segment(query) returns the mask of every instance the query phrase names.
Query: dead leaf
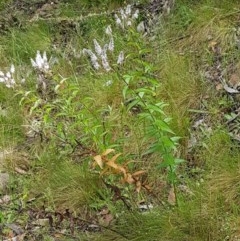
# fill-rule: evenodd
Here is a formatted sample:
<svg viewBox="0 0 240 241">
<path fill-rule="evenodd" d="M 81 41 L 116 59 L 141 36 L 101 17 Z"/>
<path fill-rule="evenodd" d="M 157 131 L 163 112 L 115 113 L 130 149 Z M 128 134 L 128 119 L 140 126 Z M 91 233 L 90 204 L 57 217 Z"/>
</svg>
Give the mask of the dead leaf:
<svg viewBox="0 0 240 241">
<path fill-rule="evenodd" d="M 240 93 L 238 90 L 228 87 L 225 83 L 223 86 L 223 87 L 227 92 L 231 94 L 235 94 Z"/>
<path fill-rule="evenodd" d="M 20 168 L 16 167 L 15 166 L 15 171 L 20 174 L 25 175 L 23 174 L 27 174 L 28 173 L 24 170 Z"/>
<path fill-rule="evenodd" d="M 118 164 L 117 164 L 114 162 L 110 160 L 111 161 L 109 161 L 105 164 L 117 170 L 119 169 L 119 168 Z"/>
<path fill-rule="evenodd" d="M 99 222 L 101 225 L 106 227 L 110 225 L 111 222 L 114 218 L 112 214 L 109 213 L 99 218 Z"/>
<path fill-rule="evenodd" d="M 114 152 L 116 150 L 112 149 L 106 149 L 108 150 L 104 150 L 106 151 L 102 153 L 102 156 L 106 156 L 110 153 Z"/>
<path fill-rule="evenodd" d="M 228 83 L 231 87 L 236 88 L 240 85 L 240 78 L 238 74 L 234 73 L 235 74 L 232 74 L 228 82 Z"/>
<path fill-rule="evenodd" d="M 24 231 L 20 226 L 13 223 L 9 223 L 11 224 L 5 224 L 5 226 L 12 230 L 15 234 L 20 235 L 21 235 L 25 232 Z"/>
<path fill-rule="evenodd" d="M 31 223 L 34 225 L 42 226 L 42 227 L 50 225 L 49 224 L 49 219 L 47 218 L 41 218 L 43 219 L 39 219 Z"/>
<path fill-rule="evenodd" d="M 125 177 L 124 177 L 123 181 L 129 184 L 132 184 L 136 182 L 135 180 L 130 173 L 126 173 Z"/>
<path fill-rule="evenodd" d="M 142 184 L 143 187 L 149 192 L 153 191 L 152 190 L 152 187 L 150 185 L 146 184 Z"/>
<path fill-rule="evenodd" d="M 16 236 L 9 239 L 2 240 L 5 241 L 23 241 L 24 240 L 25 234 L 21 234 L 21 235 Z"/>
<path fill-rule="evenodd" d="M 219 91 L 223 89 L 223 85 L 220 83 L 218 84 L 217 84 L 215 88 L 216 88 L 217 91 Z"/>
<path fill-rule="evenodd" d="M 103 169 L 103 163 L 101 155 L 96 155 L 98 156 L 94 156 L 94 159 L 100 168 Z"/>
<path fill-rule="evenodd" d="M 136 184 L 136 191 L 139 193 L 141 189 L 142 185 L 140 181 L 137 181 Z"/>
<path fill-rule="evenodd" d="M 143 170 L 139 170 L 141 171 L 137 171 L 132 174 L 133 177 L 136 177 L 141 175 L 147 172 Z"/>
<path fill-rule="evenodd" d="M 214 53 L 216 50 L 215 48 L 218 43 L 215 41 L 211 41 L 208 46 Z"/>
<path fill-rule="evenodd" d="M 115 162 L 117 158 L 122 154 L 120 153 L 119 153 L 115 155 L 110 159 L 111 162 Z"/>
</svg>

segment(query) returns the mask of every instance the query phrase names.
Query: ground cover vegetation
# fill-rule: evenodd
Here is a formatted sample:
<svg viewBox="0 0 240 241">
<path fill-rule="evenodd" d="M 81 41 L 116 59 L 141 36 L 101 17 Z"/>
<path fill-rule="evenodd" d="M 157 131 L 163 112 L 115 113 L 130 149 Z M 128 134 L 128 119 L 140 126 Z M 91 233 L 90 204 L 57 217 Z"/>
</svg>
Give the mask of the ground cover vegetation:
<svg viewBox="0 0 240 241">
<path fill-rule="evenodd" d="M 159 240 L 166 241 L 199 240 L 220 241 L 225 240 L 236 241 L 240 239 L 239 218 L 239 196 L 240 186 L 239 151 L 240 42 L 239 1 L 213 0 L 189 1 L 185 0 L 167 1 L 162 0 L 144 1 L 89 1 L 5 0 L 0 2 L 0 176 L 0 240 L 7 240 Z"/>
</svg>

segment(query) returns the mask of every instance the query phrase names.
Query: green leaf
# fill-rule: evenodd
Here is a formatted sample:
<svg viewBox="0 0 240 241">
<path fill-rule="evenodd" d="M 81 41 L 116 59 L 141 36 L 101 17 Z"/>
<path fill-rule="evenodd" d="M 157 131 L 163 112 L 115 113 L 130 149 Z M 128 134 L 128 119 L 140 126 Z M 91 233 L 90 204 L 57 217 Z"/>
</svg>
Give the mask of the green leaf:
<svg viewBox="0 0 240 241">
<path fill-rule="evenodd" d="M 169 133 L 174 134 L 174 133 L 170 128 L 168 124 L 162 120 L 156 120 L 155 122 L 159 129 L 161 129 L 161 130 Z"/>
<path fill-rule="evenodd" d="M 124 75 L 123 77 L 126 83 L 129 84 L 130 82 L 133 78 L 133 76 L 131 75 Z"/>
<path fill-rule="evenodd" d="M 140 101 L 141 100 L 137 99 L 133 101 L 128 105 L 128 107 L 127 111 L 131 110 L 133 107 L 140 103 Z"/>
<path fill-rule="evenodd" d="M 129 89 L 128 85 L 124 86 L 124 87 L 122 92 L 124 100 L 126 99 L 126 96 L 127 92 Z"/>
<path fill-rule="evenodd" d="M 184 162 L 186 162 L 186 160 L 178 158 L 175 158 L 174 161 L 175 165 L 178 165 Z"/>
</svg>

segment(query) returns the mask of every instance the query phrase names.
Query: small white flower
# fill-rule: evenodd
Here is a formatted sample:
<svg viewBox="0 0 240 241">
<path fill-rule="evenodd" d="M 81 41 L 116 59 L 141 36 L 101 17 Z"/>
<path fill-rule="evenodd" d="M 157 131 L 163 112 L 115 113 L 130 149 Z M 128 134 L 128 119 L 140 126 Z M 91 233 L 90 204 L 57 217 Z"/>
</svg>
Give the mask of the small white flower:
<svg viewBox="0 0 240 241">
<path fill-rule="evenodd" d="M 43 52 L 43 56 L 42 57 L 39 50 L 37 50 L 37 52 L 35 60 L 34 61 L 31 57 L 31 63 L 34 68 L 39 70 L 43 72 L 47 72 L 48 71 L 50 67 L 48 61 L 46 53 L 46 51 Z"/>
<path fill-rule="evenodd" d="M 105 31 L 106 34 L 111 36 L 112 34 L 112 32 L 111 25 L 108 25 Z"/>
<path fill-rule="evenodd" d="M 37 51 L 36 60 L 36 64 L 39 68 L 43 68 L 42 67 L 44 63 L 44 60 L 41 55 L 40 52 L 41 51 Z"/>
<path fill-rule="evenodd" d="M 114 41 L 113 37 L 111 37 L 109 42 L 108 47 L 109 51 L 113 52 L 114 48 Z"/>
<path fill-rule="evenodd" d="M 123 9 L 120 9 L 120 12 L 122 20 L 128 19 L 127 18 L 127 17 Z"/>
<path fill-rule="evenodd" d="M 122 65 L 124 60 L 124 53 L 122 50 L 119 54 L 117 62 L 118 65 Z"/>
<path fill-rule="evenodd" d="M 90 58 L 91 63 L 94 68 L 94 69 L 98 70 L 100 67 L 100 65 L 99 65 L 97 56 L 89 49 L 83 49 L 83 53 L 85 54 L 86 52 Z"/>
<path fill-rule="evenodd" d="M 137 19 L 139 15 L 139 11 L 138 8 L 132 16 L 132 19 Z"/>
<path fill-rule="evenodd" d="M 127 5 L 125 12 L 126 15 L 130 15 L 131 13 L 131 5 L 129 5 L 131 4 Z"/>
<path fill-rule="evenodd" d="M 10 73 L 14 74 L 13 73 L 15 72 L 15 68 L 13 64 L 12 64 L 10 69 Z"/>
<path fill-rule="evenodd" d="M 145 26 L 144 21 L 142 21 L 138 24 L 137 29 L 137 31 L 140 33 L 144 33 L 145 31 Z"/>
<path fill-rule="evenodd" d="M 116 24 L 122 28 L 124 28 L 124 26 L 121 20 L 116 13 L 115 15 L 114 15 L 116 20 Z"/>
<path fill-rule="evenodd" d="M 107 55 L 102 55 L 101 57 L 102 61 L 102 65 L 104 69 L 108 72 L 112 69 L 111 68 L 109 64 L 107 59 Z"/>
<path fill-rule="evenodd" d="M 127 26 L 131 26 L 132 24 L 131 20 L 128 20 L 127 22 Z"/>
<path fill-rule="evenodd" d="M 93 41 L 94 43 L 95 51 L 99 57 L 100 55 L 101 57 L 102 52 L 102 48 L 101 47 L 95 38 Z"/>
<path fill-rule="evenodd" d="M 7 78 L 11 78 L 11 73 L 9 72 L 7 72 L 6 75 Z"/>
<path fill-rule="evenodd" d="M 43 62 L 48 62 L 47 58 L 46 51 L 44 51 L 43 56 L 42 58 Z"/>
<path fill-rule="evenodd" d="M 107 82 L 103 85 L 105 86 L 109 86 L 112 85 L 113 81 L 111 80 L 110 80 L 106 81 Z"/>
<path fill-rule="evenodd" d="M 0 83 L 4 83 L 7 88 L 15 88 L 13 87 L 17 84 L 16 83 L 12 75 L 15 71 L 14 65 L 12 64 L 9 71 L 8 72 L 4 74 L 4 72 L 0 71 Z"/>
</svg>

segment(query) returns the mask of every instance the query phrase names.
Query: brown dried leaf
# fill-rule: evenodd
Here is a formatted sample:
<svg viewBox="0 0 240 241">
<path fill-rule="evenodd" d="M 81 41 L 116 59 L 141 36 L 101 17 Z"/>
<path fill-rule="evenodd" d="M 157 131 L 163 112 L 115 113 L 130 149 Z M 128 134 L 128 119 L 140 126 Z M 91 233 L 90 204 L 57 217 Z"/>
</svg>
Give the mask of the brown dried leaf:
<svg viewBox="0 0 240 241">
<path fill-rule="evenodd" d="M 131 184 L 135 183 L 135 181 L 131 174 L 130 173 L 126 173 L 125 177 L 124 177 L 123 181 L 129 184 Z"/>
<path fill-rule="evenodd" d="M 114 162 L 110 160 L 111 161 L 109 161 L 105 164 L 117 170 L 119 169 L 119 168 L 118 164 L 117 164 Z"/>
<path fill-rule="evenodd" d="M 148 185 L 143 184 L 145 185 L 141 185 L 149 192 L 151 192 L 152 188 L 151 186 L 147 184 Z"/>
<path fill-rule="evenodd" d="M 220 83 L 218 84 L 217 84 L 215 88 L 216 88 L 217 91 L 219 91 L 223 89 L 223 85 Z"/>
<path fill-rule="evenodd" d="M 103 168 L 103 163 L 101 155 L 96 155 L 98 156 L 94 156 L 94 159 L 95 161 L 102 170 Z"/>
<path fill-rule="evenodd" d="M 105 150 L 102 154 L 102 156 L 106 156 L 110 153 L 114 152 L 116 150 L 112 149 L 109 149 Z"/>
<path fill-rule="evenodd" d="M 137 171 L 132 174 L 133 177 L 136 177 L 141 175 L 147 172 L 143 170 L 139 170 L 141 171 Z"/>
<path fill-rule="evenodd" d="M 122 154 L 121 153 L 114 155 L 110 160 L 111 162 L 115 162 L 117 158 Z"/>
<path fill-rule="evenodd" d="M 15 166 L 15 171 L 20 174 L 25 175 L 23 174 L 27 174 L 28 173 L 24 170 L 20 168 L 16 167 Z"/>
<path fill-rule="evenodd" d="M 137 181 L 136 184 L 136 191 L 139 193 L 141 189 L 142 185 L 140 181 Z"/>
<path fill-rule="evenodd" d="M 106 227 L 110 225 L 111 222 L 114 218 L 112 214 L 109 213 L 103 216 L 99 219 L 99 222 L 101 225 Z"/>
</svg>

